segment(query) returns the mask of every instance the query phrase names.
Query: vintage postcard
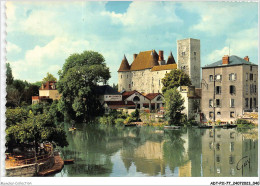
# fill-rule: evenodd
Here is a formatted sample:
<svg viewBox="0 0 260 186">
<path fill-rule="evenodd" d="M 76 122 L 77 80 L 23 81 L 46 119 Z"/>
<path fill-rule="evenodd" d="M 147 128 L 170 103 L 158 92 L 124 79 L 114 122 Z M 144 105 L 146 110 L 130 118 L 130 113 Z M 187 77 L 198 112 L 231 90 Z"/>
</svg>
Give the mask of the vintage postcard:
<svg viewBox="0 0 260 186">
<path fill-rule="evenodd" d="M 259 185 L 258 140 L 258 58 L 259 26 L 258 2 L 197 1 L 87 1 L 1 1 L 1 166 L 1 185 L 166 185 Z"/>
</svg>

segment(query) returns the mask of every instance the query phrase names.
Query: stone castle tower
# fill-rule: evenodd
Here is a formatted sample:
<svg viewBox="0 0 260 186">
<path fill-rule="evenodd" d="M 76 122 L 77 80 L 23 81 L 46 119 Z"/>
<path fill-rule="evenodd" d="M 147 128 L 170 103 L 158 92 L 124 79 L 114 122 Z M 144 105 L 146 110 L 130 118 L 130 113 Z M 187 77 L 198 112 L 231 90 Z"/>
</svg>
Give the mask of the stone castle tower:
<svg viewBox="0 0 260 186">
<path fill-rule="evenodd" d="M 196 39 L 188 38 L 188 39 L 177 40 L 177 61 L 178 69 L 182 69 L 183 70 L 190 76 L 192 83 L 192 85 L 196 87 L 196 88 L 200 88 L 200 63 L 200 40 Z"/>
<path fill-rule="evenodd" d="M 163 86 L 162 80 L 167 72 L 168 74 L 171 70 L 179 68 L 183 70 L 190 76 L 192 83 L 196 88 L 200 88 L 200 40 L 188 38 L 189 39 L 177 40 L 177 65 L 171 51 L 167 61 L 164 58 L 164 52 L 160 50 L 158 54 L 155 50 L 143 51 L 138 54 L 133 54 L 133 61 L 130 66 L 125 56 L 123 58 L 120 67 L 118 71 L 118 91 L 131 91 L 135 90 L 141 93 L 160 93 Z"/>
</svg>

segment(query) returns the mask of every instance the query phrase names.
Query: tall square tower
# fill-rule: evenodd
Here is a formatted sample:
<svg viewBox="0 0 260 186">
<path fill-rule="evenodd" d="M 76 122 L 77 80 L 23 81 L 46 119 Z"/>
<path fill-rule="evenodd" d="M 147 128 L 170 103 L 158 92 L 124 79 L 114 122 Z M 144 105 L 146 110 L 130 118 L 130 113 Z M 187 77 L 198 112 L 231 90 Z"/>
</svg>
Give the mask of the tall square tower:
<svg viewBox="0 0 260 186">
<path fill-rule="evenodd" d="M 200 88 L 200 62 L 200 40 L 196 39 L 189 38 L 187 39 L 177 40 L 177 63 L 178 69 L 182 69 L 183 70 L 190 76 L 192 83 L 192 85 L 196 87 L 196 88 Z"/>
</svg>

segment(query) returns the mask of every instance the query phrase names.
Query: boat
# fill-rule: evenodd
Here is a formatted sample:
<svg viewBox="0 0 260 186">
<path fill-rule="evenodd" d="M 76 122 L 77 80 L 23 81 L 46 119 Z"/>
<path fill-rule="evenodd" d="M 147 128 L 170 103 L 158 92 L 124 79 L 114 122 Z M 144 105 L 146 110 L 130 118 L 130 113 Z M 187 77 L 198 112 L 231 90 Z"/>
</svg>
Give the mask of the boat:
<svg viewBox="0 0 260 186">
<path fill-rule="evenodd" d="M 130 127 L 137 126 L 137 124 L 126 124 L 125 127 Z"/>
<path fill-rule="evenodd" d="M 214 128 L 223 128 L 225 126 L 223 125 L 215 125 Z"/>
<path fill-rule="evenodd" d="M 197 127 L 203 129 L 209 129 L 213 127 L 210 125 L 201 125 Z"/>
<path fill-rule="evenodd" d="M 75 131 L 77 129 L 75 127 L 71 127 L 70 129 L 69 127 L 69 131 Z"/>
<path fill-rule="evenodd" d="M 74 159 L 67 159 L 69 160 L 64 160 L 64 164 L 66 165 L 69 164 L 73 164 L 74 163 Z"/>
<path fill-rule="evenodd" d="M 224 130 L 225 129 L 230 128 L 234 128 L 238 126 L 235 124 L 225 124 L 227 125 L 223 125 Z"/>
<path fill-rule="evenodd" d="M 173 130 L 182 128 L 179 126 L 164 126 L 164 129 L 169 130 Z"/>
</svg>

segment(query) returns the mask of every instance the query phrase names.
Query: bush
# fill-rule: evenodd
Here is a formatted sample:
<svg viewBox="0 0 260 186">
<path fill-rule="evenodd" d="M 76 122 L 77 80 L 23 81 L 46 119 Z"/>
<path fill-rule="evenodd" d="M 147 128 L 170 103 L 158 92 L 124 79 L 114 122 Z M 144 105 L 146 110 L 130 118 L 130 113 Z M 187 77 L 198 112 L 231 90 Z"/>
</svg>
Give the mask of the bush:
<svg viewBox="0 0 260 186">
<path fill-rule="evenodd" d="M 249 121 L 244 119 L 237 119 L 236 122 L 238 124 L 251 124 L 253 123 Z"/>
<path fill-rule="evenodd" d="M 221 120 L 217 120 L 216 123 L 218 125 L 222 124 L 221 123 Z"/>
<path fill-rule="evenodd" d="M 124 126 L 124 119 L 120 118 L 119 118 L 115 120 L 115 124 L 117 127 L 122 126 Z"/>
</svg>

